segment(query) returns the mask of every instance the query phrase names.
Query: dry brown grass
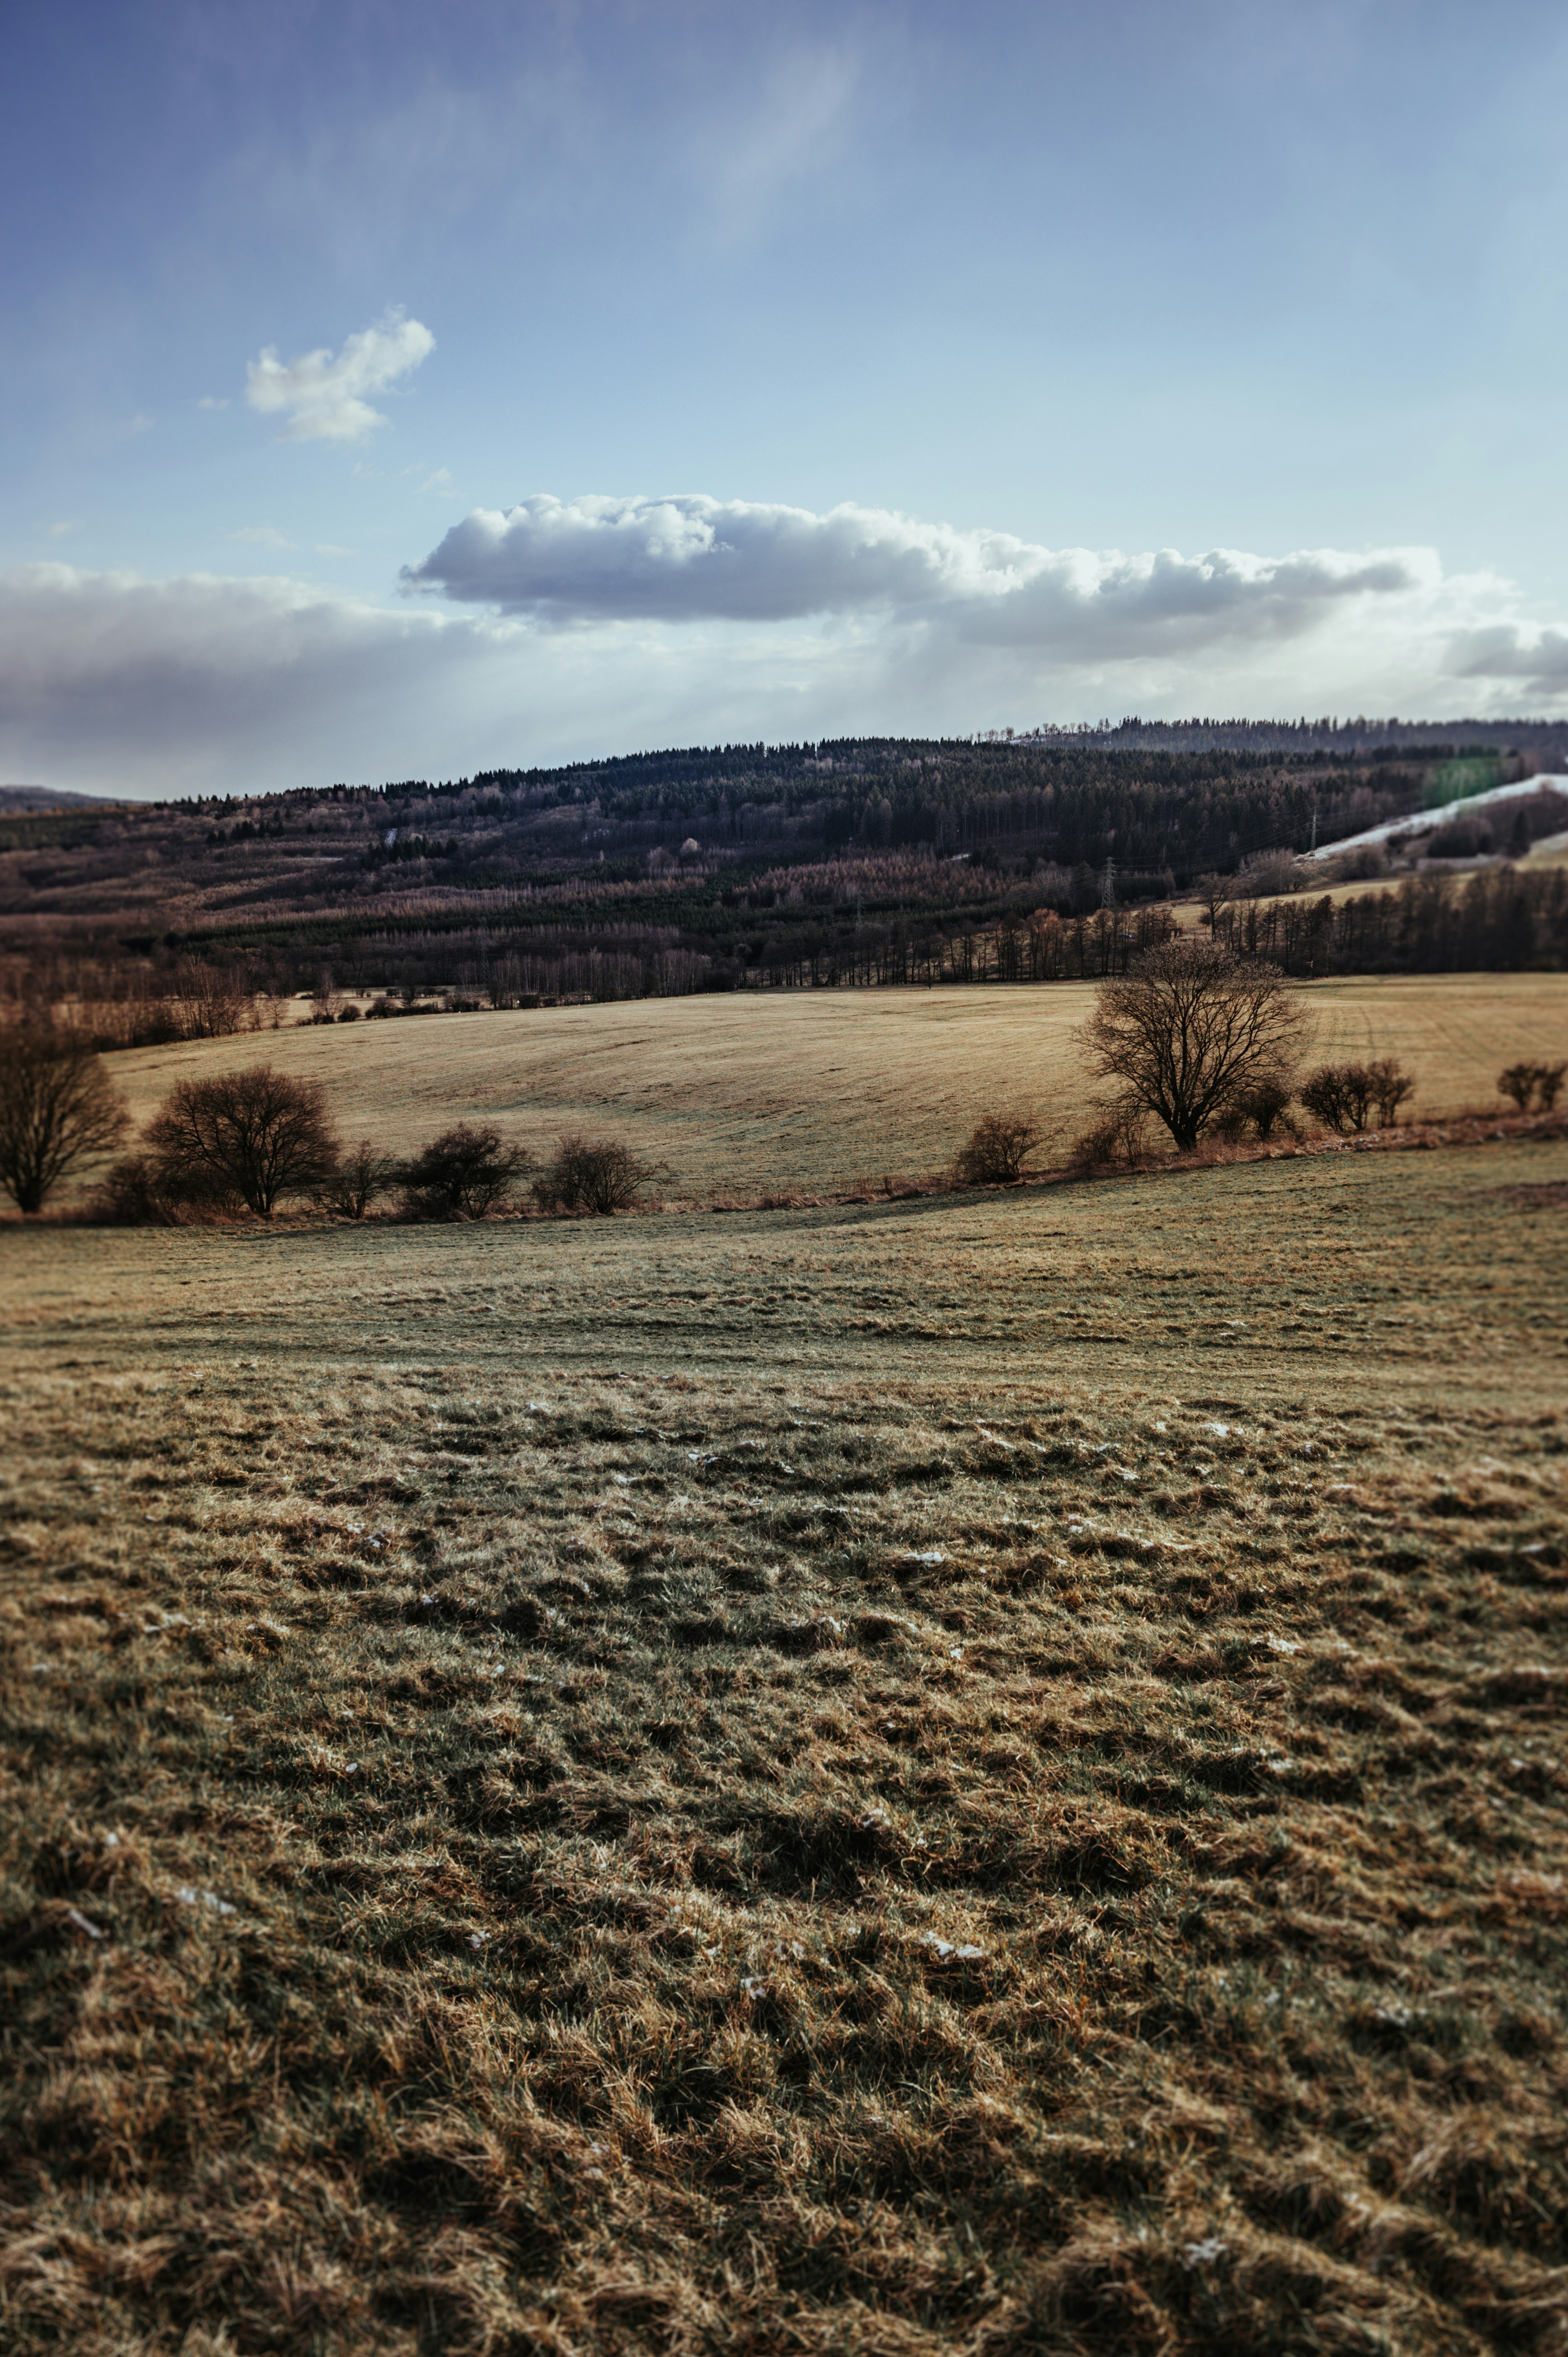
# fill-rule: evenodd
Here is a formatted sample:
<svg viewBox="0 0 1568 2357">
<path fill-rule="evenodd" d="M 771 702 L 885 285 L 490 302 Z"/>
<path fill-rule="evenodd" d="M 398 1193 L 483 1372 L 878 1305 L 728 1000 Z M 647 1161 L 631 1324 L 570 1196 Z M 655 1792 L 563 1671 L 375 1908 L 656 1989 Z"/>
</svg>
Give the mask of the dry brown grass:
<svg viewBox="0 0 1568 2357">
<path fill-rule="evenodd" d="M 4 1466 L 5 2050 L 0 2337 L 16 2352 L 839 2352 L 1561 2351 L 1568 2287 L 1563 1694 L 1568 1306 L 1562 1144 L 1277 1163 L 1041 1194 L 585 1227 L 8 1235 Z"/>
<path fill-rule="evenodd" d="M 260 1060 L 325 1085 L 342 1133 L 405 1153 L 456 1118 L 491 1120 L 543 1154 L 566 1129 L 618 1132 L 689 1195 L 818 1192 L 847 1185 L 857 1173 L 928 1173 L 946 1164 L 984 1113 L 1026 1103 L 1045 1111 L 1048 1160 L 1088 1124 L 1090 1091 L 1073 1037 L 1093 1001 L 1090 985 L 1013 989 L 772 994 L 449 1017 L 317 1028 L 124 1052 L 110 1060 L 139 1119 L 146 1116 L 176 1081 Z M 1534 974 L 1338 980 L 1307 986 L 1320 1060 L 1393 1054 L 1419 1075 L 1415 1113 L 1425 1117 L 1494 1100 L 1496 1071 L 1519 1056 L 1568 1056 L 1568 975 Z"/>
</svg>

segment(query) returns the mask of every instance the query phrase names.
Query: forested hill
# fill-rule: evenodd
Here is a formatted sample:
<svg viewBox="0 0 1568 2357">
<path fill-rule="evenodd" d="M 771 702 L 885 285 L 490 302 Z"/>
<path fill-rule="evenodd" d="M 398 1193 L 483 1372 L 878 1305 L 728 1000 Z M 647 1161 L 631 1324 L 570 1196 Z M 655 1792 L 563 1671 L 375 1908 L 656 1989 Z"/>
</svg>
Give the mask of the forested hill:
<svg viewBox="0 0 1568 2357">
<path fill-rule="evenodd" d="M 1287 748 L 1111 742 L 1120 731 L 961 740 L 871 739 L 672 749 L 553 768 L 495 770 L 467 778 L 336 784 L 261 796 L 45 811 L 0 819 L 0 974 L 85 956 L 109 968 L 131 958 L 152 970 L 191 956 L 270 988 L 302 987 L 328 969 L 356 987 L 501 986 L 540 994 L 746 986 L 756 977 L 880 973 L 968 974 L 990 940 L 1044 912 L 1069 923 L 1144 909 L 1246 867 L 1255 892 L 1286 856 L 1568 759 L 1530 723 L 1490 743 L 1477 725 L 1352 748 L 1344 728 Z M 1516 807 L 1504 842 L 1483 827 L 1444 849 L 1461 856 L 1512 856 L 1561 818 Z"/>
<path fill-rule="evenodd" d="M 1443 791 L 1443 774 L 1463 757 L 1494 764 L 1487 777 L 1543 765 L 1539 755 L 1509 744 L 1497 750 L 1475 736 L 1377 747 L 1369 752 L 1117 747 L 1097 731 L 1046 739 L 935 740 L 886 739 L 674 749 L 550 769 L 496 770 L 453 781 L 410 780 L 379 789 L 379 804 L 424 835 L 450 823 L 476 834 L 474 848 L 500 872 L 519 856 L 678 853 L 688 841 L 703 852 L 816 854 L 928 846 L 938 853 L 1033 856 L 1067 868 L 1116 866 L 1123 898 L 1182 888 L 1201 873 L 1232 869 L 1251 852 L 1280 846 L 1300 850 L 1415 810 Z"/>
</svg>

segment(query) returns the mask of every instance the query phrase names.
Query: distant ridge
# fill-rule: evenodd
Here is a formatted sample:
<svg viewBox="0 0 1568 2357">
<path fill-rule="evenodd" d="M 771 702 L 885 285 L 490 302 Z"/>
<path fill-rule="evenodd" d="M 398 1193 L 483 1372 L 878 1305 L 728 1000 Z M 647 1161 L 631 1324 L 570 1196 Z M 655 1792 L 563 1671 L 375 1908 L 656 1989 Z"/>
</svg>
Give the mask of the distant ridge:
<svg viewBox="0 0 1568 2357">
<path fill-rule="evenodd" d="M 1043 725 L 1028 730 L 983 730 L 981 741 L 1050 747 L 1065 743 L 1111 750 L 1296 752 L 1326 751 L 1355 757 L 1380 749 L 1420 750 L 1455 747 L 1540 752 L 1568 743 L 1568 719 L 1533 718 L 1483 719 L 1471 717 L 1425 723 L 1375 717 L 1254 720 L 1240 717 L 1146 721 L 1133 716 L 1113 724 Z"/>
<path fill-rule="evenodd" d="M 118 807 L 116 799 L 65 790 L 57 790 L 36 785 L 10 784 L 0 786 L 0 815 L 14 815 L 60 810 Z"/>
</svg>

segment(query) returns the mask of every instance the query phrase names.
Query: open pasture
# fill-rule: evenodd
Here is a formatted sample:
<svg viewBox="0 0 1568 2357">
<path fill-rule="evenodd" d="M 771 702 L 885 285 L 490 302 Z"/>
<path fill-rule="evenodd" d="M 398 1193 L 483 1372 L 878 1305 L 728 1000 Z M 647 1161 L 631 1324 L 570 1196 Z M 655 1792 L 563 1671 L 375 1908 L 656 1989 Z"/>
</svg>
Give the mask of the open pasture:
<svg viewBox="0 0 1568 2357">
<path fill-rule="evenodd" d="M 564 1128 L 611 1129 L 671 1170 L 672 1197 L 830 1190 L 862 1176 L 925 1174 L 945 1165 L 984 1112 L 1021 1102 L 1038 1108 L 1050 1145 L 1061 1148 L 1088 1123 L 1091 1092 L 1072 1037 L 1093 1004 L 1091 985 L 1053 987 L 750 994 L 320 1027 L 122 1052 L 110 1064 L 140 1119 L 178 1079 L 262 1060 L 325 1082 L 343 1134 L 403 1152 L 457 1118 L 490 1119 L 542 1152 Z M 1335 980 L 1307 986 L 1318 1059 L 1394 1054 L 1418 1073 L 1417 1115 L 1496 1103 L 1496 1071 L 1520 1056 L 1568 1057 L 1568 974 Z"/>
<path fill-rule="evenodd" d="M 1568 1150 L 1561 1143 L 1250 1166 L 1019 1195 L 569 1225 L 150 1232 L 45 1230 L 6 1235 L 0 1611 L 6 1635 L 0 2338 L 19 2352 L 845 2352 L 845 2357 L 1026 2357 L 1029 2352 L 1560 2352 L 1568 2291 L 1568 1861 L 1560 1700 L 1568 1663 Z"/>
</svg>

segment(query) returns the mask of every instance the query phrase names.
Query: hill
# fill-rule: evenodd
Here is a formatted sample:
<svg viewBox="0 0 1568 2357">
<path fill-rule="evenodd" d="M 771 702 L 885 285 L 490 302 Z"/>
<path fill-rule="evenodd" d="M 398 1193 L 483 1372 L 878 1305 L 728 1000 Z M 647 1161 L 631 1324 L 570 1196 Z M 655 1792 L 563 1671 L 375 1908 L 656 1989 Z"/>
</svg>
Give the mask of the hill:
<svg viewBox="0 0 1568 2357">
<path fill-rule="evenodd" d="M 0 959 L 55 977 L 57 992 L 92 995 L 70 962 L 156 977 L 191 959 L 274 992 L 311 986 L 325 968 L 341 987 L 467 988 L 506 1000 L 542 996 L 621 998 L 755 987 L 1064 977 L 1103 971 L 1147 937 L 1144 919 L 1211 875 L 1233 876 L 1259 853 L 1297 853 L 1417 814 L 1459 766 L 1525 777 L 1539 765 L 1519 750 L 1475 755 L 1453 741 L 1329 750 L 1106 746 L 1091 734 L 1052 741 L 865 741 L 684 749 L 547 770 L 499 770 L 466 780 L 335 787 L 252 800 L 64 811 L 0 818 Z M 1568 923 L 1543 884 L 1542 913 L 1515 957 L 1511 920 L 1480 929 L 1504 944 L 1434 963 L 1549 963 L 1568 951 Z M 1509 818 L 1509 851 L 1561 827 L 1543 797 L 1525 795 Z M 1410 928 L 1389 924 L 1381 952 L 1356 935 L 1356 957 L 1400 963 Z M 1065 928 L 1036 950 L 1032 920 Z M 1331 944 L 1317 941 L 1316 970 L 1337 964 Z"/>
<path fill-rule="evenodd" d="M 381 1150 L 410 1154 L 447 1123 L 486 1119 L 543 1155 L 564 1130 L 614 1131 L 670 1174 L 660 1191 L 674 1198 L 819 1191 L 869 1178 L 926 1175 L 947 1163 L 984 1113 L 1023 1103 L 1041 1116 L 1048 1146 L 1057 1157 L 1090 1119 L 1091 1090 L 1073 1035 L 1092 1006 L 1092 986 L 1072 983 L 1053 990 L 739 994 L 649 1002 L 313 1026 L 133 1049 L 113 1058 L 113 1078 L 143 1121 L 177 1081 L 263 1060 L 322 1083 L 346 1137 L 371 1136 Z M 1336 980 L 1305 985 L 1315 1026 L 1313 1060 L 1394 1055 L 1418 1077 L 1415 1119 L 1496 1103 L 1496 1073 L 1517 1058 L 1568 1059 L 1568 974 Z"/>
</svg>

